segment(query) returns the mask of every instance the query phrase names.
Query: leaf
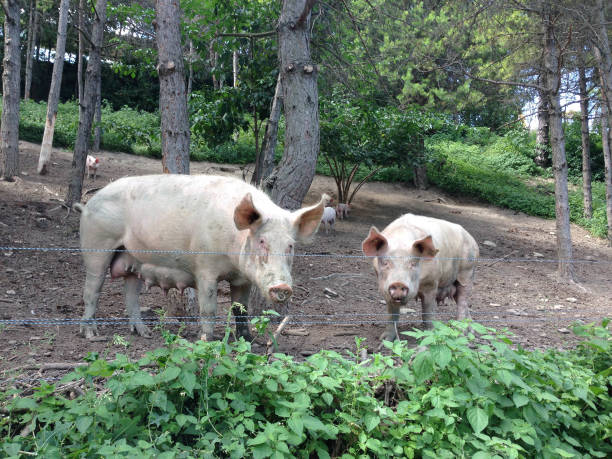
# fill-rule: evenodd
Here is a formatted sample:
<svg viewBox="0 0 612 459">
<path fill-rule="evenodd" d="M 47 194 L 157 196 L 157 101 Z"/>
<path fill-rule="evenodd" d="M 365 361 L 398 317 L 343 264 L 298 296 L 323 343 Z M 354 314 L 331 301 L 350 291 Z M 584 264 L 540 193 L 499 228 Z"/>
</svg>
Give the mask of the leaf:
<svg viewBox="0 0 612 459">
<path fill-rule="evenodd" d="M 571 457 L 575 457 L 576 455 L 574 454 L 557 447 L 557 448 L 554 449 L 554 452 L 558 453 L 561 457 L 569 458 Z"/>
<path fill-rule="evenodd" d="M 324 424 L 317 418 L 313 416 L 309 415 L 305 415 L 303 418 L 303 423 L 304 427 L 311 431 L 322 431 L 326 430 L 326 428 Z"/>
<path fill-rule="evenodd" d="M 146 387 L 153 386 L 155 383 L 153 377 L 149 373 L 142 371 L 136 373 L 129 378 L 129 383 L 134 387 L 144 386 Z"/>
<path fill-rule="evenodd" d="M 417 383 L 421 383 L 426 380 L 430 378 L 433 374 L 433 361 L 430 352 L 426 351 L 423 351 L 416 356 L 413 363 L 413 369 Z"/>
<path fill-rule="evenodd" d="M 526 405 L 529 401 L 529 398 L 526 396 L 517 392 L 513 394 L 513 401 L 516 407 L 519 408 Z"/>
<path fill-rule="evenodd" d="M 165 382 L 163 383 L 169 382 L 177 378 L 182 370 L 178 367 L 174 366 L 171 367 L 168 367 L 158 375 L 158 380 L 161 382 Z"/>
<path fill-rule="evenodd" d="M 371 431 L 379 425 L 380 421 L 380 417 L 376 415 L 368 413 L 365 417 L 364 421 L 366 429 L 369 433 Z"/>
<path fill-rule="evenodd" d="M 299 415 L 294 414 L 288 419 L 287 424 L 290 429 L 296 434 L 301 437 L 303 433 L 303 429 L 304 425 L 301 416 Z"/>
<path fill-rule="evenodd" d="M 328 394 L 327 392 L 322 394 L 322 398 L 325 402 L 327 405 L 331 405 L 333 401 L 333 397 L 329 392 Z"/>
<path fill-rule="evenodd" d="M 472 407 L 467 410 L 467 418 L 475 433 L 480 433 L 488 424 L 489 419 L 488 416 L 484 410 L 478 407 Z"/>
<path fill-rule="evenodd" d="M 277 392 L 278 390 L 278 384 L 276 380 L 268 379 L 270 380 L 266 380 L 265 385 L 267 389 L 271 392 Z"/>
<path fill-rule="evenodd" d="M 89 416 L 81 416 L 76 419 L 75 424 L 76 427 L 79 432 L 83 434 L 87 431 L 93 422 L 93 417 Z"/>
<path fill-rule="evenodd" d="M 30 398 L 18 398 L 14 404 L 15 409 L 22 410 L 26 409 L 27 410 L 35 410 L 38 406 L 38 405 L 35 400 L 34 400 Z"/>
<path fill-rule="evenodd" d="M 193 395 L 193 390 L 196 385 L 196 377 L 194 373 L 190 371 L 183 370 L 180 375 L 179 380 L 181 384 L 190 395 Z"/>
<path fill-rule="evenodd" d="M 429 348 L 433 359 L 436 364 L 440 369 L 444 369 L 448 364 L 451 360 L 452 356 L 451 350 L 445 345 L 433 345 Z"/>
</svg>

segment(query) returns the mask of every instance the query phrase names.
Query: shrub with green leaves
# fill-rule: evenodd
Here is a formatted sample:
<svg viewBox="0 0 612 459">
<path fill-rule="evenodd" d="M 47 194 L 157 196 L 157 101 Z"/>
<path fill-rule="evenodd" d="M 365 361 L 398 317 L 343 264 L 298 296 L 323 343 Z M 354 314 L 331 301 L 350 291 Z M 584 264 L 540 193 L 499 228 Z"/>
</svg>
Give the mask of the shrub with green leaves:
<svg viewBox="0 0 612 459">
<path fill-rule="evenodd" d="M 457 322 L 435 324 L 435 330 L 407 332 L 418 340 L 419 348 L 410 348 L 405 341 L 385 343 L 391 355 L 374 354 L 364 363 L 358 359 L 363 341 L 357 338 L 356 354 L 322 351 L 302 362 L 280 353 L 270 357 L 251 353 L 249 343 L 224 341 L 191 343 L 166 333 L 168 346 L 149 353 L 136 363 L 121 354 L 111 363 L 92 355 L 88 364 L 64 378 L 64 382 L 83 377 L 91 388 L 73 401 L 55 393 L 53 385 L 42 385 L 29 397 L 13 397 L 13 390 L 2 394 L 4 415 L 0 423 L 0 451 L 9 458 L 35 454 L 46 457 L 106 456 L 179 458 L 184 457 L 426 457 L 437 458 L 608 457 L 612 454 L 611 337 L 606 320 L 601 326 L 581 325 L 575 329 L 585 340 L 575 351 L 528 351 L 515 347 L 509 339 L 482 325 Z"/>
</svg>

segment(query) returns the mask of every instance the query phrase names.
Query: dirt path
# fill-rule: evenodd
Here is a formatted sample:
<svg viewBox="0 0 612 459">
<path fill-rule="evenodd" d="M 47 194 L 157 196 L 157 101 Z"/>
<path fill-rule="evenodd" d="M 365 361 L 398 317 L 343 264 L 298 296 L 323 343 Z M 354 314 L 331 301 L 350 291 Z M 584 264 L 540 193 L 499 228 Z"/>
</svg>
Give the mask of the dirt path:
<svg viewBox="0 0 612 459">
<path fill-rule="evenodd" d="M 319 233 L 314 243 L 297 250 L 311 256 L 297 257 L 294 264 L 295 284 L 291 310 L 298 323 L 289 325 L 291 330 L 302 329 L 307 336 L 283 336 L 280 340 L 281 351 L 301 357 L 321 349 L 354 350 L 355 336 L 366 337 L 369 348 L 377 348 L 382 330 L 385 308 L 378 293 L 372 268 L 366 260 L 359 258 L 361 243 L 372 224 L 381 229 L 401 214 L 411 212 L 449 220 L 463 225 L 478 241 L 483 260 L 479 263 L 473 301 L 473 317 L 486 325 L 508 329 L 516 335 L 515 341 L 528 348 L 567 347 L 576 341 L 566 330 L 576 320 L 592 321 L 612 314 L 612 249 L 579 227 L 572 226 L 575 258 L 588 262 L 575 264 L 579 285 L 557 283 L 555 275 L 556 263 L 547 261 L 556 257 L 554 222 L 494 207 L 456 196 L 449 196 L 434 189 L 423 192 L 397 184 L 369 183 L 358 194 L 349 219 L 337 222 L 334 234 Z M 1 369 L 50 362 L 79 362 L 90 350 L 112 357 L 118 351 L 137 357 L 163 343 L 158 330 L 150 340 L 131 335 L 126 324 L 110 324 L 99 327 L 102 341 L 90 342 L 79 336 L 77 325 L 48 325 L 48 319 L 78 319 L 84 310 L 81 298 L 84 275 L 80 255 L 77 251 L 20 251 L 4 249 L 0 255 L 0 317 Z M 78 215 L 66 213 L 58 204 L 66 193 L 71 153 L 55 149 L 51 174 L 42 178 L 35 173 L 39 145 L 21 142 L 22 176 L 14 183 L 0 182 L 0 245 L 4 247 L 78 248 Z M 120 153 L 102 152 L 98 179 L 94 182 L 86 179 L 84 191 L 93 190 L 122 176 L 161 172 L 160 161 Z M 183 300 L 174 293 L 166 297 L 156 288 L 140 297 L 145 317 L 155 317 L 153 310 L 164 306 L 168 316 L 186 316 Z M 121 281 L 109 281 L 104 285 L 97 316 L 107 318 L 125 318 Z M 236 166 L 192 162 L 192 172 L 226 174 L 242 177 L 243 170 Z M 316 202 L 323 191 L 336 194 L 331 178 L 317 176 L 306 199 L 307 203 Z M 420 305 L 410 304 L 401 321 L 419 321 Z M 190 339 L 198 338 L 197 326 L 189 322 L 180 333 Z M 441 318 L 454 316 L 454 305 L 446 304 L 438 309 Z M 227 284 L 220 286 L 220 306 L 229 306 Z M 40 322 L 17 326 L 10 320 L 31 319 Z M 402 323 L 402 330 L 410 329 L 415 324 Z M 326 288 L 336 292 L 336 296 L 326 293 Z M 167 326 L 176 332 L 179 326 Z M 219 324 L 217 336 L 223 332 Z M 506 257 L 502 262 L 492 259 Z"/>
</svg>

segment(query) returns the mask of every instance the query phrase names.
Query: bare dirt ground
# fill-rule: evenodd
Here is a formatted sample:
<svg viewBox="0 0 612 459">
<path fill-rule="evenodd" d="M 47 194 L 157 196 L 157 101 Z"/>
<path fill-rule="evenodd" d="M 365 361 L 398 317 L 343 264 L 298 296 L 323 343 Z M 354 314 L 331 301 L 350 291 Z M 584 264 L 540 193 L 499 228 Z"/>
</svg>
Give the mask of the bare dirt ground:
<svg viewBox="0 0 612 459">
<path fill-rule="evenodd" d="M 355 349 L 355 337 L 365 337 L 368 348 L 376 349 L 384 324 L 386 308 L 377 291 L 374 273 L 368 261 L 361 258 L 361 243 L 372 224 L 381 229 L 400 215 L 409 212 L 441 218 L 461 224 L 473 235 L 480 245 L 482 260 L 478 263 L 472 310 L 473 318 L 486 325 L 500 329 L 506 327 L 516 335 L 514 341 L 527 348 L 570 347 L 577 341 L 568 329 L 575 320 L 593 321 L 612 316 L 612 249 L 579 227 L 572 226 L 575 258 L 583 261 L 574 265 L 579 284 L 558 283 L 556 276 L 556 256 L 555 223 L 487 205 L 458 196 L 450 196 L 433 188 L 424 192 L 400 184 L 368 183 L 358 194 L 349 219 L 337 222 L 334 232 L 328 235 L 321 230 L 312 244 L 298 248 L 294 266 L 294 294 L 290 307 L 293 320 L 288 329 L 306 336 L 284 335 L 279 339 L 280 351 L 302 358 L 323 348 L 340 351 Z M 127 323 L 99 325 L 100 341 L 90 341 L 78 335 L 78 325 L 48 324 L 49 319 L 79 319 L 83 311 L 82 292 L 84 273 L 79 251 L 64 248 L 78 248 L 78 213 L 69 213 L 59 205 L 66 193 L 72 153 L 55 149 L 51 174 L 42 177 L 35 174 L 39 145 L 21 142 L 22 175 L 14 183 L 0 182 L 0 272 L 0 370 L 54 362 L 80 362 L 91 350 L 112 358 L 117 351 L 137 358 L 163 343 L 160 330 L 154 330 L 152 340 L 130 335 Z M 88 199 L 96 189 L 123 176 L 161 172 L 161 161 L 119 153 L 100 152 L 101 163 L 97 181 L 85 179 L 84 200 Z M 185 310 L 183 300 L 176 293 L 165 297 L 157 287 L 140 296 L 144 317 L 155 319 L 154 310 L 164 307 L 170 317 L 193 315 Z M 99 318 L 125 318 L 122 281 L 108 279 L 103 288 L 97 314 Z M 192 173 L 211 173 L 243 176 L 239 166 L 192 162 Z M 323 192 L 336 193 L 332 178 L 317 176 L 305 202 L 315 203 Z M 411 303 L 402 317 L 400 331 L 417 326 L 421 311 L 419 304 Z M 220 284 L 220 314 L 229 307 L 228 285 Z M 199 336 L 196 323 L 187 323 L 180 332 L 191 341 Z M 439 318 L 447 319 L 454 316 L 456 306 L 447 303 L 439 308 Z M 60 250 L 14 250 L 9 247 L 51 248 Z M 179 325 L 165 325 L 173 333 L 179 330 Z M 222 336 L 223 324 L 216 327 L 216 336 Z M 28 325 L 17 322 L 28 318 Z"/>
</svg>

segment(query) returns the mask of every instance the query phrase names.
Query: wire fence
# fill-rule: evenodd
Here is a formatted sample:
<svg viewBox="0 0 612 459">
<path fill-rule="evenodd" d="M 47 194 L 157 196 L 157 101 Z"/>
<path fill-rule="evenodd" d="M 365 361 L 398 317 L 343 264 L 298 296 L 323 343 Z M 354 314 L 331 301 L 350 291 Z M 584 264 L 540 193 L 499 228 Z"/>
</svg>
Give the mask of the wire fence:
<svg viewBox="0 0 612 459">
<path fill-rule="evenodd" d="M 150 249 L 113 249 L 69 247 L 32 247 L 0 246 L 0 251 L 15 252 L 71 252 L 75 254 L 80 253 L 131 253 L 154 254 L 182 255 L 241 256 L 258 255 L 258 252 L 202 251 L 178 250 Z M 581 264 L 601 264 L 612 265 L 612 260 L 596 259 L 576 259 L 546 258 L 540 255 L 534 255 L 529 257 L 514 258 L 506 257 L 466 257 L 447 257 L 435 256 L 439 260 L 456 260 L 473 261 L 477 263 L 491 262 L 518 263 L 558 263 Z M 361 254 L 319 253 L 309 253 L 305 252 L 292 254 L 282 253 L 271 253 L 267 256 L 307 258 L 318 258 L 355 259 L 370 260 L 378 257 Z M 385 256 L 385 258 L 396 259 L 430 259 L 429 257 L 410 256 Z"/>
</svg>

